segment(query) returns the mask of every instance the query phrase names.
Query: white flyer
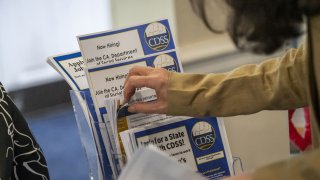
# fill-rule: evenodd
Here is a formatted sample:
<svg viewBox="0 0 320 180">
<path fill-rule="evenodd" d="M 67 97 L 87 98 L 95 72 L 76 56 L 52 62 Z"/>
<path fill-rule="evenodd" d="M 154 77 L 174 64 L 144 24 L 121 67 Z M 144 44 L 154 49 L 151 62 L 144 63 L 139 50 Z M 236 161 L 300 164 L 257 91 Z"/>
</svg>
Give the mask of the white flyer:
<svg viewBox="0 0 320 180">
<path fill-rule="evenodd" d="M 78 36 L 78 42 L 87 67 L 91 67 L 95 66 L 111 64 L 122 62 L 125 62 L 139 58 L 166 51 L 175 49 L 175 47 L 172 36 L 168 20 L 161 20 L 159 21 L 153 22 L 137 26 L 116 30 L 100 32 L 91 34 L 83 35 Z"/>
</svg>

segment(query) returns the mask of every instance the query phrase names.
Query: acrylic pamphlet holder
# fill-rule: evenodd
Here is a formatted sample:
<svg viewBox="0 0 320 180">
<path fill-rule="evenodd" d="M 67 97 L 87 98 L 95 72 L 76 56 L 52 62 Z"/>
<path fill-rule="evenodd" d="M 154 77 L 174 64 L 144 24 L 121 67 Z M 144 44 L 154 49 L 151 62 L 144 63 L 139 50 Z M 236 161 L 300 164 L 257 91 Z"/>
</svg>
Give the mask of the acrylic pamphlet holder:
<svg viewBox="0 0 320 180">
<path fill-rule="evenodd" d="M 90 118 L 90 117 L 87 104 L 85 98 L 84 92 L 80 91 L 71 90 L 70 93 L 71 98 L 74 112 L 75 113 L 76 121 L 80 137 L 81 142 L 83 147 L 85 156 L 88 164 L 89 178 L 91 180 L 101 180 L 106 179 L 99 159 L 99 155 L 94 138 L 91 127 L 90 120 L 88 122 L 87 118 L 91 119 Z M 114 178 L 109 178 L 112 179 Z"/>
<path fill-rule="evenodd" d="M 90 114 L 89 106 L 93 106 L 93 104 L 89 105 L 87 103 L 85 93 L 84 91 L 71 90 L 70 93 L 77 124 L 80 137 L 82 145 L 84 149 L 85 155 L 88 163 L 90 180 L 113 180 L 118 178 L 120 171 L 119 162 L 123 159 L 122 155 L 117 154 L 112 148 L 107 149 L 105 148 L 100 148 L 105 144 L 111 144 L 105 141 L 109 135 L 108 136 L 107 125 L 103 122 L 95 122 Z M 113 162 L 115 162 L 114 166 L 110 166 L 109 161 L 111 158 Z M 97 128 L 100 134 L 100 138 L 98 141 Z M 109 149 L 109 155 L 106 154 Z M 94 128 L 96 130 L 94 133 Z"/>
</svg>

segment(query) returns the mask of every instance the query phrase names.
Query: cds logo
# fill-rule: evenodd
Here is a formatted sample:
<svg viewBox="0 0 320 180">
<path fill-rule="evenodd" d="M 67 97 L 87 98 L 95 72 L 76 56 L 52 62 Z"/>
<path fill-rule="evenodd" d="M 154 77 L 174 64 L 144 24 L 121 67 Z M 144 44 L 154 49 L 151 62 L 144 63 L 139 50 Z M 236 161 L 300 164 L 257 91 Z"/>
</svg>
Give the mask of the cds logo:
<svg viewBox="0 0 320 180">
<path fill-rule="evenodd" d="M 200 121 L 195 124 L 194 125 L 192 128 L 192 138 L 194 143 L 199 149 L 204 150 L 209 149 L 214 143 L 216 138 L 216 134 L 215 131 L 212 126 L 208 123 L 204 121 Z"/>
<path fill-rule="evenodd" d="M 166 54 L 162 54 L 158 56 L 154 59 L 153 63 L 153 67 L 158 68 L 164 68 L 170 71 L 175 71 L 176 73 L 178 69 L 177 68 L 176 62 L 170 55 Z"/>
<path fill-rule="evenodd" d="M 152 49 L 156 51 L 160 51 L 165 49 L 168 45 L 170 42 L 170 34 L 167 28 L 162 24 L 158 22 L 156 22 L 148 25 L 146 29 L 144 34 L 147 45 Z"/>
</svg>

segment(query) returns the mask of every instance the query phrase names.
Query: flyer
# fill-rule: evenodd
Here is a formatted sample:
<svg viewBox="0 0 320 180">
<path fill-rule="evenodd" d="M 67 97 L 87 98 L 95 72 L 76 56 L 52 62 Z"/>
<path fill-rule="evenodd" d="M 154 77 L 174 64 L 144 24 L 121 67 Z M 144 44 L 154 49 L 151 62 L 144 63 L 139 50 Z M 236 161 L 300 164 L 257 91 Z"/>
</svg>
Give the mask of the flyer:
<svg viewBox="0 0 320 180">
<path fill-rule="evenodd" d="M 77 37 L 79 45 L 85 61 L 86 66 L 88 67 L 111 64 L 128 61 L 158 53 L 167 51 L 175 49 L 175 45 L 172 36 L 168 20 L 161 20 L 137 26 L 116 30 L 100 32 L 91 34 L 81 35 Z"/>
<path fill-rule="evenodd" d="M 189 117 L 182 119 L 171 119 L 166 121 L 148 125 L 143 127 L 139 127 L 122 132 L 121 137 L 126 144 L 124 145 L 128 146 L 132 145 L 134 147 L 124 147 L 127 149 L 126 153 L 133 153 L 129 151 L 137 151 L 139 147 L 146 146 L 150 144 L 157 146 L 161 150 L 177 160 L 179 162 L 187 165 L 192 169 L 200 173 L 209 179 L 220 179 L 232 175 L 232 157 L 222 118 L 209 117 L 203 118 L 193 118 Z"/>
</svg>

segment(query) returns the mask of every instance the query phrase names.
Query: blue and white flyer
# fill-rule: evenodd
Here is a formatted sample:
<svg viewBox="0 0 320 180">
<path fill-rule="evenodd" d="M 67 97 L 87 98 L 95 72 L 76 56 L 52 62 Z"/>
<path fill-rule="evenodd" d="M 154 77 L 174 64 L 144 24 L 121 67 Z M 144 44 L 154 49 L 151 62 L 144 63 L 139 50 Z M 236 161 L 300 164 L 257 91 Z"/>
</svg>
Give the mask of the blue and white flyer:
<svg viewBox="0 0 320 180">
<path fill-rule="evenodd" d="M 210 179 L 220 179 L 228 176 L 233 175 L 232 166 L 232 158 L 230 149 L 224 126 L 222 119 L 213 117 L 203 118 L 187 118 L 181 119 L 176 119 L 166 120 L 165 122 L 153 124 L 128 130 L 121 133 L 121 137 L 124 143 L 128 146 L 133 145 L 133 147 L 125 147 L 125 149 L 134 149 L 135 152 L 140 147 L 152 144 L 156 146 L 161 150 L 177 160 L 177 161 L 190 167 L 195 171 L 200 173 Z"/>
<path fill-rule="evenodd" d="M 89 89 L 88 84 L 85 76 L 84 67 L 84 62 L 80 52 L 70 52 L 70 53 L 53 56 L 51 56 L 47 59 L 49 60 L 51 64 L 63 77 L 73 90 L 80 90 Z"/>
<path fill-rule="evenodd" d="M 165 51 L 171 50 L 175 49 L 175 45 L 172 36 L 168 20 L 162 20 L 158 21 L 141 25 L 117 30 L 100 32 L 96 33 L 78 36 L 78 42 L 87 67 L 111 64 L 128 61 Z"/>
</svg>

